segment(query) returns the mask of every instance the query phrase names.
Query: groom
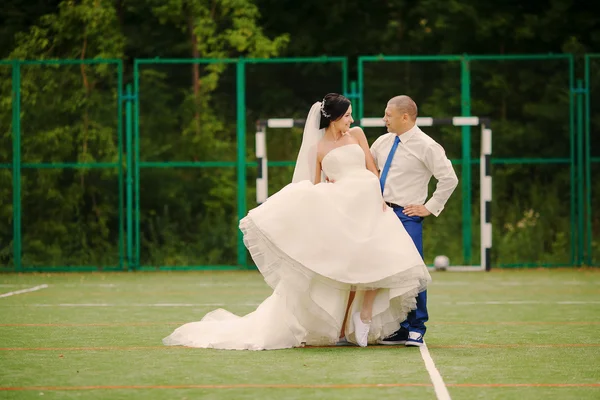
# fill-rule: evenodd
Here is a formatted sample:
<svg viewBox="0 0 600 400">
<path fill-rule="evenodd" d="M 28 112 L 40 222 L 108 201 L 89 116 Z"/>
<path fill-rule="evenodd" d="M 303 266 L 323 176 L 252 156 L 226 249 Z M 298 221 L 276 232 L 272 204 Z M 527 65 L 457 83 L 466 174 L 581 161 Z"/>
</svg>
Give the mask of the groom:
<svg viewBox="0 0 600 400">
<path fill-rule="evenodd" d="M 456 174 L 442 147 L 415 125 L 418 112 L 416 103 L 409 96 L 401 95 L 388 100 L 384 119 L 389 133 L 383 135 L 376 140 L 371 147 L 371 153 L 380 172 L 380 183 L 384 200 L 394 211 L 413 240 L 419 252 L 423 258 L 422 223 L 424 218 L 432 214 L 438 217 L 458 183 Z M 401 323 L 398 331 L 377 342 L 386 345 L 422 346 L 426 328 L 424 323 L 428 321 L 427 302 L 427 291 L 422 291 L 417 297 L 417 308 L 408 314 L 407 319 Z M 428 191 L 428 184 L 432 175 L 438 180 L 436 189 L 431 198 L 426 202 Z"/>
</svg>

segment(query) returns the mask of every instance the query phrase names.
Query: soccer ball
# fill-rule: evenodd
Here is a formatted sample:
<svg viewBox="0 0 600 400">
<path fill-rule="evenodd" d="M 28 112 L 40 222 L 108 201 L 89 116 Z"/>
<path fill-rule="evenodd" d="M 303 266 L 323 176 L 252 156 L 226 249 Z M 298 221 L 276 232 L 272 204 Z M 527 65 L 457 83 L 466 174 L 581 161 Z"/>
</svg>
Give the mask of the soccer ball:
<svg viewBox="0 0 600 400">
<path fill-rule="evenodd" d="M 435 270 L 440 271 L 446 271 L 449 266 L 449 259 L 447 256 L 441 255 L 437 255 L 434 260 L 434 264 Z"/>
</svg>

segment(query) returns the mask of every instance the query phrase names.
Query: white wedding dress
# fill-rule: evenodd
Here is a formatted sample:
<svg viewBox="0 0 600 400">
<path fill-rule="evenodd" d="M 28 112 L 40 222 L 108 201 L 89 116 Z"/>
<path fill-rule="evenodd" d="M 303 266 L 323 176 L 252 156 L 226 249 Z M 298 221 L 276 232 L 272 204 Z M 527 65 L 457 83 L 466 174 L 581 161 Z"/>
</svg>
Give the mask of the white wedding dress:
<svg viewBox="0 0 600 400">
<path fill-rule="evenodd" d="M 384 211 L 378 178 L 365 168 L 365 155 L 360 145 L 352 144 L 336 148 L 328 153 L 322 161 L 323 170 L 334 183 L 314 184 L 307 180 L 287 185 L 240 221 L 245 243 L 266 282 L 275 291 L 254 311 L 241 317 L 221 309 L 208 313 L 201 321 L 184 324 L 163 340 L 163 344 L 205 348 L 251 350 L 292 348 L 307 345 L 334 345 L 338 339 L 351 289 L 358 289 L 350 313 L 360 310 L 363 289 L 380 288 L 375 300 L 368 342 L 372 343 L 396 331 L 408 312 L 416 307 L 416 295 L 426 287 L 431 278 L 423 261 L 404 227 L 391 209 Z M 349 341 L 355 341 L 352 317 L 347 319 L 346 334 Z"/>
</svg>

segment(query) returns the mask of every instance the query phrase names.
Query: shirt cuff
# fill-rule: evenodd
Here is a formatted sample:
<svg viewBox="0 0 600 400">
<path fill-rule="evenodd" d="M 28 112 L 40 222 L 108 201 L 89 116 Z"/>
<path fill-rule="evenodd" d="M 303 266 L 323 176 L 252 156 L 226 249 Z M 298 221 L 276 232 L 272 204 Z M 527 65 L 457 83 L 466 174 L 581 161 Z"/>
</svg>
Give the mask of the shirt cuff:
<svg viewBox="0 0 600 400">
<path fill-rule="evenodd" d="M 432 198 L 424 205 L 427 210 L 437 217 L 441 213 L 444 208 L 444 205 L 440 204 L 438 201 L 433 198 Z"/>
</svg>

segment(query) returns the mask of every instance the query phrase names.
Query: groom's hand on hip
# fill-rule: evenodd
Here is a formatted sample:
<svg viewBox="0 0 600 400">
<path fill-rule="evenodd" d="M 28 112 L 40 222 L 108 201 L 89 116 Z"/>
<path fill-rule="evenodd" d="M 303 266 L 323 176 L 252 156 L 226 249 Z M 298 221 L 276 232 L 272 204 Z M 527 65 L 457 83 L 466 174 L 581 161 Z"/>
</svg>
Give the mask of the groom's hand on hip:
<svg viewBox="0 0 600 400">
<path fill-rule="evenodd" d="M 410 216 L 414 216 L 425 217 L 431 215 L 431 212 L 423 205 L 409 205 L 404 207 L 403 212 L 405 215 Z"/>
</svg>

